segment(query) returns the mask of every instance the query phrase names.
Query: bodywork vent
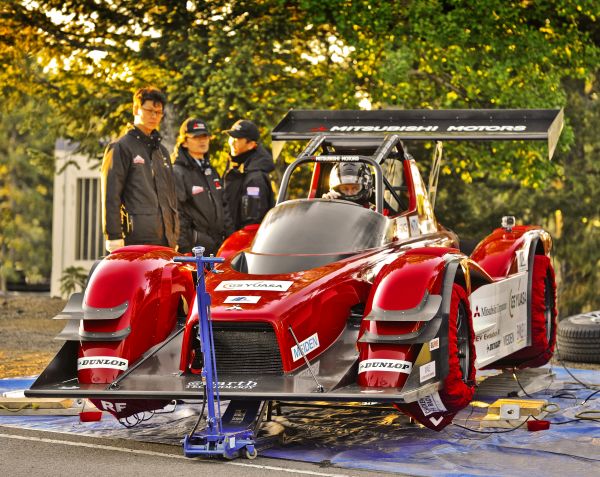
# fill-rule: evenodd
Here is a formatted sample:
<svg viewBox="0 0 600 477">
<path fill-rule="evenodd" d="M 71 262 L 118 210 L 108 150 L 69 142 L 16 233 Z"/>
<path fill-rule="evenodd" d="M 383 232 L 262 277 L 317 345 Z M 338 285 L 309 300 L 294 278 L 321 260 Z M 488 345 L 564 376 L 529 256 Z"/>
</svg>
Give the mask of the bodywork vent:
<svg viewBox="0 0 600 477">
<path fill-rule="evenodd" d="M 283 371 L 279 348 L 274 329 L 270 324 L 264 323 L 217 322 L 213 321 L 213 331 L 217 369 L 217 373 L 236 374 L 257 374 L 282 375 Z M 194 346 L 199 349 L 196 337 Z M 197 338 L 197 327 L 195 333 Z"/>
</svg>

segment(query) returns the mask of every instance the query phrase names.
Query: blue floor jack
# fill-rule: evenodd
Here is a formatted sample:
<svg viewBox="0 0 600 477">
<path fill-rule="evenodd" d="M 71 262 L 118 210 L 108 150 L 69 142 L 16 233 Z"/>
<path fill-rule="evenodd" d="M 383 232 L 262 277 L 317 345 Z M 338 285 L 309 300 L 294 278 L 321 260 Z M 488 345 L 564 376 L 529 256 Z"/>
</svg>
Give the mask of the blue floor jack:
<svg viewBox="0 0 600 477">
<path fill-rule="evenodd" d="M 206 292 L 205 281 L 205 270 L 216 273 L 214 265 L 224 261 L 223 257 L 204 257 L 204 247 L 195 247 L 193 251 L 194 257 L 174 257 L 175 262 L 195 262 L 197 269 L 197 300 L 199 319 L 199 325 L 198 330 L 203 360 L 203 366 L 201 374 L 204 390 L 205 404 L 207 408 L 206 429 L 196 433 L 196 426 L 183 440 L 183 448 L 185 457 L 210 456 L 221 456 L 227 459 L 232 459 L 244 454 L 248 459 L 253 459 L 257 456 L 253 423 L 259 424 L 264 407 L 260 401 L 249 401 L 239 400 L 231 401 L 222 417 L 221 410 L 210 308 L 211 300 L 210 295 Z"/>
</svg>

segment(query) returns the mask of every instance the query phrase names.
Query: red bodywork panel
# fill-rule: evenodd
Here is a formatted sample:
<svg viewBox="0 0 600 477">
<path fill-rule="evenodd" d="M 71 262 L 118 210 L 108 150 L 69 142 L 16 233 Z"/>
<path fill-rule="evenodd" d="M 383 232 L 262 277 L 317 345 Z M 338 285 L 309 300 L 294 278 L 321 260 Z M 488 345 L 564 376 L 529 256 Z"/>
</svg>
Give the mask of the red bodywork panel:
<svg viewBox="0 0 600 477">
<path fill-rule="evenodd" d="M 386 310 L 407 310 L 415 308 L 422 302 L 426 292 L 430 294 L 440 294 L 446 263 L 442 257 L 449 253 L 459 253 L 457 249 L 442 247 L 437 248 L 417 249 L 410 250 L 383 268 L 375 281 L 373 290 L 365 309 L 365 317 L 375 309 Z M 358 342 L 360 361 L 371 360 L 396 360 L 414 363 L 422 345 L 390 344 L 370 344 Z M 423 322 L 392 322 L 363 320 L 359 337 L 366 332 L 381 336 L 390 335 L 398 336 L 416 332 L 423 326 Z M 359 373 L 358 382 L 361 386 L 384 387 L 402 387 L 410 374 L 378 370 Z"/>
<path fill-rule="evenodd" d="M 537 226 L 516 226 L 509 232 L 502 228 L 496 229 L 479 244 L 473 252 L 471 256 L 472 260 L 478 263 L 489 275 L 495 279 L 503 278 L 515 270 L 515 252 L 523 247 L 527 241 L 525 234 L 531 231 L 539 231 L 542 229 Z M 548 245 L 544 244 L 547 251 Z"/>
<path fill-rule="evenodd" d="M 252 242 L 260 225 L 261 224 L 251 224 L 246 226 L 242 229 L 235 232 L 226 239 L 217 252 L 217 257 L 230 258 L 240 251 L 248 248 Z"/>
<path fill-rule="evenodd" d="M 317 333 L 319 346 L 307 354 L 307 358 L 311 359 L 325 351 L 342 333 L 352 306 L 366 301 L 371 285 L 365 280 L 360 278 L 360 271 L 368 268 L 377 253 L 370 252 L 359 258 L 354 257 L 310 270 L 282 275 L 254 275 L 236 272 L 230 268 L 230 259 L 216 268 L 225 271 L 220 274 L 207 274 L 206 288 L 211 297 L 211 315 L 213 322 L 223 321 L 269 323 L 274 329 L 280 349 L 280 353 L 284 372 L 290 372 L 304 365 L 304 361 L 300 359 L 294 361 L 291 350 L 296 344 L 289 330 L 290 325 L 300 343 Z M 293 282 L 289 289 L 283 292 L 277 291 L 258 292 L 253 290 L 215 291 L 220 283 L 235 280 L 276 280 Z M 198 309 L 194 308 L 188 319 L 182 346 L 181 371 L 187 370 L 191 354 L 191 344 L 194 337 L 194 327 L 198 322 Z M 224 303 L 227 296 L 261 296 L 257 304 L 243 304 L 243 311 Z"/>
<path fill-rule="evenodd" d="M 125 331 L 129 328 L 130 332 L 124 339 L 116 341 L 84 341 L 80 344 L 78 358 L 99 356 L 108 357 L 113 356 L 125 359 L 131 364 L 150 348 L 163 341 L 174 330 L 178 307 L 182 298 L 188 303 L 193 303 L 195 291 L 189 267 L 173 263 L 172 258 L 179 255 L 171 248 L 152 246 L 134 246 L 117 250 L 103 260 L 93 274 L 87 287 L 84 302 L 88 308 L 104 309 L 118 307 L 127 301 L 127 309 L 119 318 L 111 319 L 82 321 L 83 330 L 88 333 L 97 333 L 102 336 Z M 79 369 L 78 374 L 80 382 L 89 383 L 111 383 L 123 370 L 107 368 Z"/>
</svg>

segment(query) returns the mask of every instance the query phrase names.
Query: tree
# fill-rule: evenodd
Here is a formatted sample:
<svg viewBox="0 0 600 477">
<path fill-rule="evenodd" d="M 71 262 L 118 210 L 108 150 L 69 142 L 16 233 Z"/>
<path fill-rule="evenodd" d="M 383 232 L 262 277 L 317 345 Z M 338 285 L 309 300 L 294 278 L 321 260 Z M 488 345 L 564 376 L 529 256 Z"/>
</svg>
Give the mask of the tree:
<svg viewBox="0 0 600 477">
<path fill-rule="evenodd" d="M 367 101 L 375 107 L 428 108 L 567 107 L 567 122 L 554 163 L 547 162 L 544 149 L 518 144 L 497 144 L 476 148 L 460 144 L 450 151 L 441 181 L 457 192 L 472 215 L 468 219 L 440 205 L 440 211 L 459 232 L 470 232 L 470 224 L 492 224 L 492 211 L 481 206 L 483 195 L 500 209 L 522 210 L 533 218 L 538 205 L 545 213 L 537 217 L 549 223 L 562 211 L 563 227 L 571 227 L 567 211 L 576 211 L 581 196 L 567 192 L 571 162 L 587 170 L 597 155 L 597 141 L 581 142 L 582 129 L 597 118 L 596 98 L 578 102 L 582 89 L 571 85 L 591 84 L 595 92 L 600 55 L 599 2 L 567 0 L 543 3 L 526 0 L 441 0 L 382 2 L 363 0 L 292 0 L 208 0 L 203 2 L 62 0 L 8 2 L 1 7 L 0 58 L 4 67 L 0 76 L 11 88 L 50 105 L 55 112 L 53 129 L 94 157 L 98 157 L 107 138 L 114 137 L 130 118 L 131 93 L 145 83 L 153 83 L 167 91 L 170 101 L 163 133 L 169 138 L 186 116 L 199 115 L 208 119 L 213 130 L 220 132 L 241 116 L 253 118 L 266 134 L 288 108 L 352 109 Z M 590 306 L 591 293 L 576 292 L 569 280 L 561 294 L 578 306 Z M 597 212 L 589 212 L 586 223 L 573 221 L 573 227 L 588 227 L 586 237 L 595 235 Z M 224 166 L 224 136 L 217 133 L 215 158 Z M 464 183 L 482 191 L 479 196 L 465 191 Z M 556 251 L 566 250 L 558 238 Z M 280 160 L 278 172 L 286 165 Z"/>
<path fill-rule="evenodd" d="M 52 214 L 52 195 L 54 171 L 53 150 L 54 143 L 52 131 L 48 127 L 46 119 L 51 113 L 49 109 L 27 98 L 16 98 L 8 96 L 0 107 L 3 111 L 0 119 L 0 292 L 6 291 L 6 281 L 16 277 L 18 272 L 24 273 L 28 281 L 37 282 L 48 276 L 50 270 Z"/>
</svg>

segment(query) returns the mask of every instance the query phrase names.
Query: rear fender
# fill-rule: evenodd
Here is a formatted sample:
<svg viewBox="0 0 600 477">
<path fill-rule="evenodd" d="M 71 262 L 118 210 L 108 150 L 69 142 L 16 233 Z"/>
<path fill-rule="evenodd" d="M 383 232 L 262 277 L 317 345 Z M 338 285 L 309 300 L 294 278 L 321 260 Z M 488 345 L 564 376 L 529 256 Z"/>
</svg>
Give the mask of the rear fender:
<svg viewBox="0 0 600 477">
<path fill-rule="evenodd" d="M 455 249 L 439 248 L 420 248 L 409 251 L 382 269 L 375 281 L 365 312 L 358 341 L 358 347 L 360 352 L 358 382 L 362 386 L 387 387 L 399 387 L 406 391 L 442 382 L 448 371 L 447 357 L 448 353 L 448 320 L 453 282 L 458 282 L 470 290 L 470 280 L 468 258 Z M 415 400 L 423 396 L 415 394 Z"/>
<path fill-rule="evenodd" d="M 551 236 L 538 226 L 517 226 L 508 231 L 502 228 L 495 229 L 492 233 L 480 242 L 471 255 L 471 259 L 478 264 L 494 279 L 501 279 L 518 272 L 528 271 L 529 265 L 529 257 L 535 254 L 549 255 L 552 245 Z M 530 254 L 530 250 L 534 250 L 534 254 Z"/>
<path fill-rule="evenodd" d="M 217 252 L 217 256 L 227 259 L 239 252 L 250 247 L 253 240 L 260 225 L 258 224 L 250 224 L 230 235 L 223 243 Z"/>
</svg>

